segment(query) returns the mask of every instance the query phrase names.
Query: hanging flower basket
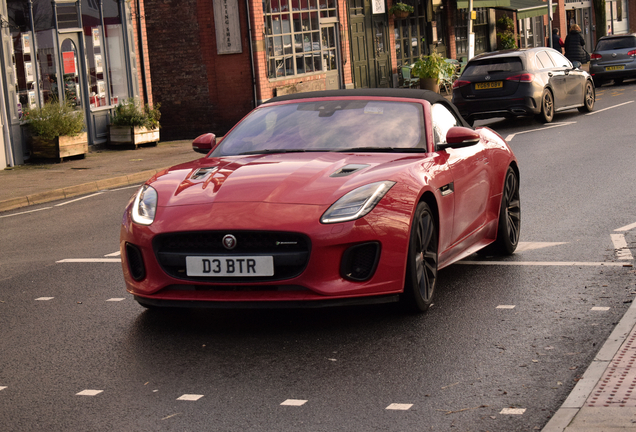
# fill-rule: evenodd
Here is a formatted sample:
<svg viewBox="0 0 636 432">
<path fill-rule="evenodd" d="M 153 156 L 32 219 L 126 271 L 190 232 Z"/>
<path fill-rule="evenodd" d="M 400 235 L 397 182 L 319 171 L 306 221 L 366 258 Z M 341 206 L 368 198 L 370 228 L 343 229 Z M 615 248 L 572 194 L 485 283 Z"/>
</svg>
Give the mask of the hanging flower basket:
<svg viewBox="0 0 636 432">
<path fill-rule="evenodd" d="M 398 2 L 389 8 L 389 13 L 393 14 L 396 19 L 402 19 L 407 18 L 410 14 L 414 12 L 414 7 L 410 5 L 400 2 Z"/>
<path fill-rule="evenodd" d="M 408 17 L 409 16 L 409 12 L 405 11 L 395 11 L 394 13 L 394 17 L 397 19 L 404 19 Z"/>
</svg>

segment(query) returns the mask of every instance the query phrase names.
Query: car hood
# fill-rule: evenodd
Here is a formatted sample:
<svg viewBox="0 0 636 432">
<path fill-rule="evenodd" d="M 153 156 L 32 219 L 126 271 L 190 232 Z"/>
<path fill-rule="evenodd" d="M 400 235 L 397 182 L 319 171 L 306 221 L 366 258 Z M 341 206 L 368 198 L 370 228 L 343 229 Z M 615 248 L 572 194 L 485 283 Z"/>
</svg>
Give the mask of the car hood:
<svg viewBox="0 0 636 432">
<path fill-rule="evenodd" d="M 216 203 L 241 202 L 264 202 L 268 203 L 329 205 L 349 191 L 372 182 L 392 179 L 406 166 L 422 160 L 422 154 L 412 155 L 401 153 L 380 153 L 354 154 L 321 152 L 239 156 L 218 158 L 205 158 L 170 168 L 159 173 L 149 181 L 159 194 L 158 206 L 171 206 Z"/>
</svg>

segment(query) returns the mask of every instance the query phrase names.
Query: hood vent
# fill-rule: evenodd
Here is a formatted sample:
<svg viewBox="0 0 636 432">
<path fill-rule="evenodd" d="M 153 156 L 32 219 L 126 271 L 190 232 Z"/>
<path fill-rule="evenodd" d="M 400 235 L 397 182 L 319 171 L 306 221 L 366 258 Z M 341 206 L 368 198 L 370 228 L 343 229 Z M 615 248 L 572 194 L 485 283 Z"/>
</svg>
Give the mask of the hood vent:
<svg viewBox="0 0 636 432">
<path fill-rule="evenodd" d="M 208 167 L 204 168 L 200 168 L 194 171 L 192 175 L 191 176 L 191 180 L 199 180 L 212 173 L 218 170 L 218 167 Z"/>
<path fill-rule="evenodd" d="M 348 164 L 337 171 L 330 175 L 330 177 L 344 177 L 349 175 L 355 172 L 365 168 L 369 166 L 370 165 L 362 164 Z"/>
</svg>

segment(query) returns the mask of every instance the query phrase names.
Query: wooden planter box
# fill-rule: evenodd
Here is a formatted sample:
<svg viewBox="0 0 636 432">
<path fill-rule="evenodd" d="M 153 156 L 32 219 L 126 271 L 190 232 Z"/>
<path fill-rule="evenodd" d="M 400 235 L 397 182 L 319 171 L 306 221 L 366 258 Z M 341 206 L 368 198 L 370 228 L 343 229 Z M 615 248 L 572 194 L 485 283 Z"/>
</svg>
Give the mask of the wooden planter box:
<svg viewBox="0 0 636 432">
<path fill-rule="evenodd" d="M 152 143 L 157 144 L 160 138 L 159 128 L 150 130 L 143 127 L 117 126 L 109 125 L 109 145 L 133 145 L 135 149 L 141 144 L 145 144 Z"/>
<path fill-rule="evenodd" d="M 86 155 L 88 152 L 88 141 L 87 132 L 83 132 L 76 136 L 61 136 L 50 140 L 46 140 L 38 136 L 32 136 L 31 141 L 32 157 L 37 158 L 57 159 L 62 160 L 66 157 L 81 155 Z"/>
</svg>

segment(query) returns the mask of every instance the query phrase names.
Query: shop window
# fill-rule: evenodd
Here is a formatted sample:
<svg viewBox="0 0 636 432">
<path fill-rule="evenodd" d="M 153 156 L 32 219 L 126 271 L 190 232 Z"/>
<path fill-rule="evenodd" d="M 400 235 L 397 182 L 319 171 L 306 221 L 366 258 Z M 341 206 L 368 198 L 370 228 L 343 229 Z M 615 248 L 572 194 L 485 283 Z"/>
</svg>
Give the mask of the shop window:
<svg viewBox="0 0 636 432">
<path fill-rule="evenodd" d="M 123 34 L 123 28 L 117 0 L 103 0 L 103 12 L 105 27 L 105 32 L 101 24 L 98 10 L 91 8 L 89 4 L 82 8 L 83 15 L 82 19 L 89 74 L 88 80 L 89 96 L 89 101 L 91 108 L 114 105 L 125 100 L 128 96 L 128 92 Z M 108 83 L 110 86 L 107 90 Z"/>
<path fill-rule="evenodd" d="M 426 39 L 426 25 L 425 14 L 426 2 L 408 3 L 415 8 L 415 12 L 408 17 L 400 20 L 396 19 L 394 25 L 396 53 L 398 70 L 401 70 L 400 66 L 413 64 L 418 59 L 421 54 L 427 54 Z"/>
<path fill-rule="evenodd" d="M 320 18 L 336 17 L 336 0 L 266 0 L 263 4 L 264 20 L 266 35 L 266 49 L 269 78 L 279 78 L 323 71 L 321 45 L 321 29 L 319 23 Z"/>
<path fill-rule="evenodd" d="M 475 8 L 477 18 L 473 22 L 473 31 L 475 35 L 475 55 L 489 51 L 488 8 Z M 463 57 L 467 57 L 468 53 L 468 9 L 458 9 L 455 13 L 455 32 L 456 52 L 457 58 Z"/>
</svg>

